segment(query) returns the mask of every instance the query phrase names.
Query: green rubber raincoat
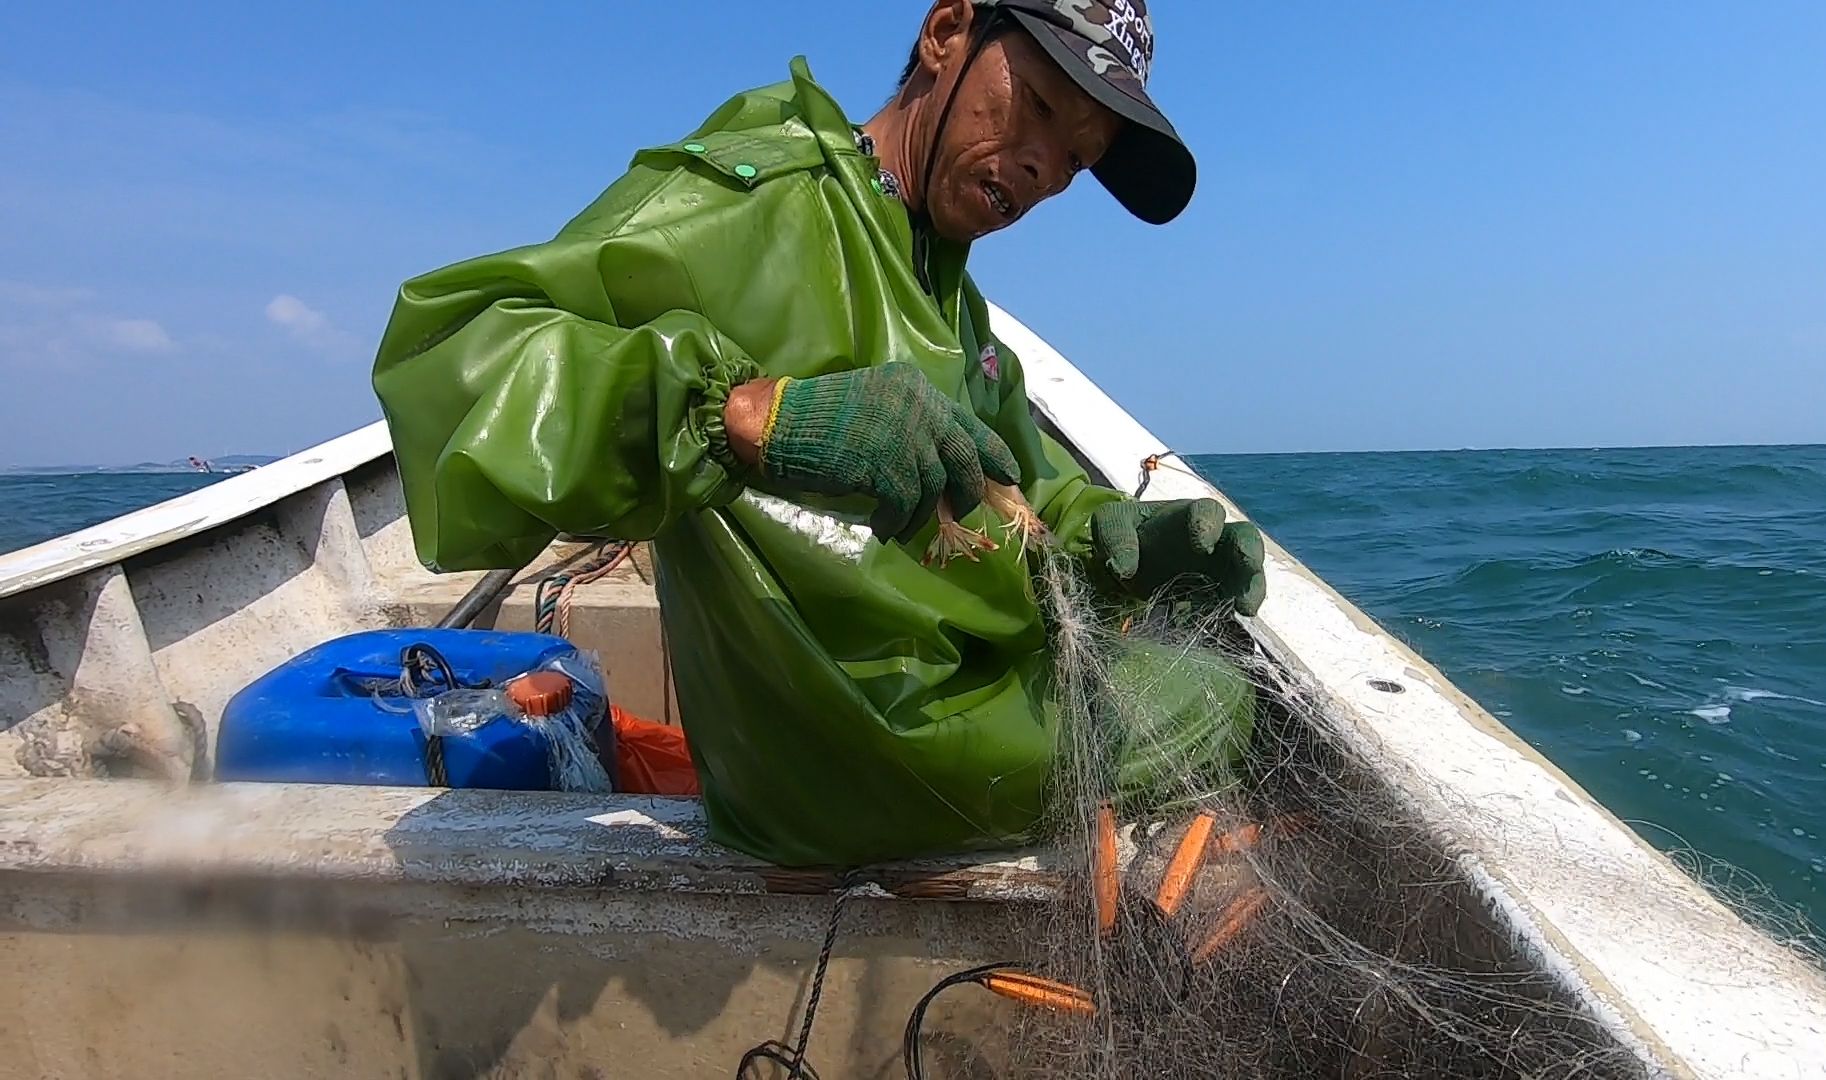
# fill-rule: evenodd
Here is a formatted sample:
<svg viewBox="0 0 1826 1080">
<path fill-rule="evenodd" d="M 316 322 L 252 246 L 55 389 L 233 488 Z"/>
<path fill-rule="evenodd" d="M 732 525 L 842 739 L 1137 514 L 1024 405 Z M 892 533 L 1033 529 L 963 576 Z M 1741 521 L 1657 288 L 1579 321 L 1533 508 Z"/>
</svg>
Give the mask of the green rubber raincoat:
<svg viewBox="0 0 1826 1080">
<path fill-rule="evenodd" d="M 405 283 L 380 347 L 373 380 L 390 426 L 419 558 L 436 571 L 521 566 L 562 532 L 653 541 L 682 718 L 698 767 L 712 838 L 774 863 L 847 865 L 1018 841 L 1035 825 L 1054 748 L 1048 642 L 1025 558 L 1015 545 L 940 569 L 919 563 L 933 526 L 907 547 L 873 541 L 858 500 L 777 497 L 745 483 L 723 445 L 720 413 L 731 387 L 762 376 L 808 377 L 898 359 L 915 363 L 938 388 L 973 407 L 1017 455 L 1027 498 L 1068 549 L 1086 551 L 1091 510 L 1122 494 L 1099 486 L 1032 421 L 1017 357 L 990 336 L 985 304 L 965 272 L 966 247 L 934 240 L 928 265 L 934 296 L 921 289 L 907 211 L 878 187 L 878 162 L 858 152 L 851 122 L 797 58 L 788 81 L 735 96 L 683 140 L 636 153 L 629 171 L 550 241 L 456 264 Z M 992 527 L 981 508 L 965 523 Z"/>
</svg>

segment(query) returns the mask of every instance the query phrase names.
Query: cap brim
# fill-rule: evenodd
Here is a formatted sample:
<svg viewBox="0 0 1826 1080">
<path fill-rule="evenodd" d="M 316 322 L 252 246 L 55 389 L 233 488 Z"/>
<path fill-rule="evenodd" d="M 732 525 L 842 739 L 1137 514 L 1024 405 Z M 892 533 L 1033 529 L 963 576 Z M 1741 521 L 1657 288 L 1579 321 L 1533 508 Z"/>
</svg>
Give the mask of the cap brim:
<svg viewBox="0 0 1826 1080">
<path fill-rule="evenodd" d="M 1003 8 L 1083 90 L 1127 122 L 1092 171 L 1103 186 L 1131 213 L 1149 224 L 1165 224 L 1179 215 L 1190 202 L 1196 183 L 1196 161 L 1173 127 L 1136 81 L 1132 92 L 1097 74 L 1083 53 L 1085 39 L 1038 16 L 1018 8 Z"/>
</svg>

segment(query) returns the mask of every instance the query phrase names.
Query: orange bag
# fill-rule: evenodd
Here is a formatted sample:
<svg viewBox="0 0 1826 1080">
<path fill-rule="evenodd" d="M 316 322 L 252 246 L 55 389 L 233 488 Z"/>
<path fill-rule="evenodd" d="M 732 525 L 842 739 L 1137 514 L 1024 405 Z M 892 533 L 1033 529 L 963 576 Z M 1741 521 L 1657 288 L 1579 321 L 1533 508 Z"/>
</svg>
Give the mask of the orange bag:
<svg viewBox="0 0 1826 1080">
<path fill-rule="evenodd" d="M 611 704 L 610 711 L 615 733 L 615 765 L 617 790 L 626 793 L 674 796 L 700 796 L 701 791 L 682 728 L 665 725 L 635 717 Z"/>
</svg>

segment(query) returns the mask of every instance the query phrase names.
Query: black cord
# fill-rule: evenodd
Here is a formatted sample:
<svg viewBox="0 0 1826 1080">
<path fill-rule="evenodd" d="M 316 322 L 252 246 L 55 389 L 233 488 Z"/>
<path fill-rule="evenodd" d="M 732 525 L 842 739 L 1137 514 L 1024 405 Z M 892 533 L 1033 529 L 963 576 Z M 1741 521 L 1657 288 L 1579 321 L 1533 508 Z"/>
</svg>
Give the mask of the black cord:
<svg viewBox="0 0 1826 1080">
<path fill-rule="evenodd" d="M 442 675 L 446 688 L 452 690 L 460 688 L 460 684 L 447 660 L 432 646 L 422 643 L 415 643 L 404 647 L 401 656 L 402 673 L 400 684 L 403 692 L 409 697 L 419 697 L 421 686 L 414 675 L 415 670 L 425 676 Z M 428 680 L 424 685 L 430 685 Z"/>
<path fill-rule="evenodd" d="M 810 1064 L 795 1056 L 794 1051 L 778 1040 L 768 1040 L 745 1053 L 738 1066 L 737 1073 L 738 1080 L 745 1080 L 751 1067 L 760 1061 L 770 1061 L 786 1069 L 788 1077 L 798 1080 L 821 1080 L 820 1075 Z"/>
<path fill-rule="evenodd" d="M 928 274 L 929 242 L 928 231 L 933 227 L 929 209 L 931 198 L 931 181 L 942 136 L 962 83 L 983 48 L 990 39 L 990 32 L 1002 14 L 1002 9 L 998 8 L 975 9 L 982 18 L 975 26 L 969 51 L 939 115 L 919 188 L 921 207 L 910 214 L 914 245 L 913 258 L 916 275 L 923 289 L 930 295 L 935 295 L 935 288 Z"/>
<path fill-rule="evenodd" d="M 987 976 L 1003 971 L 1020 970 L 1020 966 L 1012 962 L 997 962 L 955 973 L 939 981 L 922 997 L 911 1012 L 903 1038 L 903 1062 L 908 1080 L 924 1080 L 923 1062 L 921 1058 L 920 1037 L 928 1007 L 943 992 L 955 986 L 967 983 L 982 985 Z"/>
<path fill-rule="evenodd" d="M 736 1073 L 738 1080 L 745 1078 L 752 1065 L 761 1060 L 769 1060 L 786 1068 L 788 1080 L 820 1080 L 818 1072 L 805 1060 L 831 956 L 834 950 L 841 916 L 856 884 L 853 872 L 845 877 L 831 914 L 808 996 L 796 1047 L 788 1047 L 779 1040 L 768 1040 L 748 1050 L 739 1061 Z"/>
<path fill-rule="evenodd" d="M 1171 922 L 1151 899 L 1128 902 L 1128 925 L 1142 927 L 1146 936 L 1139 951 L 1156 975 L 1170 968 L 1175 977 L 1170 987 L 1161 985 L 1161 979 L 1148 977 L 1149 971 L 1117 970 L 1111 982 L 1132 989 L 1112 1003 L 1120 1014 L 1179 1006 L 1188 998 L 1193 979 L 1191 952 L 1171 929 Z M 903 1063 L 908 1080 L 925 1080 L 920 1038 L 928 1008 L 937 997 L 954 986 L 969 983 L 986 986 L 987 977 L 1002 972 L 1027 970 L 1017 963 L 1007 961 L 988 964 L 955 973 L 937 982 L 918 1002 L 911 1013 L 903 1035 Z M 1149 995 L 1140 991 L 1150 987 L 1165 994 Z"/>
<path fill-rule="evenodd" d="M 401 674 L 398 685 L 406 696 L 416 698 L 422 696 L 420 691 L 433 685 L 432 677 L 441 676 L 447 690 L 460 689 L 461 685 L 448 661 L 434 647 L 421 642 L 406 646 L 401 653 Z M 436 733 L 428 733 L 423 754 L 423 763 L 428 786 L 443 788 L 449 786 L 442 736 Z M 415 671 L 426 679 L 422 685 L 415 676 Z"/>
<path fill-rule="evenodd" d="M 1155 458 L 1151 457 L 1144 460 L 1141 466 L 1138 485 L 1135 490 L 1132 497 L 1138 499 L 1147 489 L 1151 481 L 1152 473 L 1157 466 Z"/>
<path fill-rule="evenodd" d="M 440 788 L 449 787 L 447 769 L 443 752 L 443 736 L 435 734 L 431 734 L 426 736 L 426 744 L 424 754 L 424 765 L 428 786 Z"/>
</svg>

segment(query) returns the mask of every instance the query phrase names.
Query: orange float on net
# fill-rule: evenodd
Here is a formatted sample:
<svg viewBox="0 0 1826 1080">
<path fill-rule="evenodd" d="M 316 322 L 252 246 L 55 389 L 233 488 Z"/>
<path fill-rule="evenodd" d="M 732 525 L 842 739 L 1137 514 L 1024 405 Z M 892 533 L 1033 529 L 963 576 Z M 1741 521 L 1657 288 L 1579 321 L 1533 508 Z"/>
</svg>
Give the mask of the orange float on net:
<svg viewBox="0 0 1826 1080">
<path fill-rule="evenodd" d="M 1026 1004 L 1061 1012 L 1089 1015 L 1095 1014 L 1095 1005 L 1089 994 L 1071 985 L 1020 972 L 999 972 L 984 977 L 981 985 L 1000 996 Z"/>
<path fill-rule="evenodd" d="M 1119 885 L 1116 862 L 1116 846 L 1114 812 L 1110 803 L 1106 802 L 1100 805 L 1097 812 L 1093 873 L 1099 932 L 1109 934 L 1115 927 L 1118 899 Z"/>
<path fill-rule="evenodd" d="M 1199 868 L 1204 863 L 1216 817 L 1208 811 L 1201 811 L 1192 821 L 1174 853 L 1156 894 L 1156 904 L 1165 915 L 1172 916 L 1177 912 L 1184 900 Z"/>
<path fill-rule="evenodd" d="M 1193 963 L 1202 963 L 1225 947 L 1241 933 L 1270 898 L 1264 888 L 1256 887 L 1238 897 L 1224 910 L 1217 927 L 1193 953 Z"/>
</svg>

